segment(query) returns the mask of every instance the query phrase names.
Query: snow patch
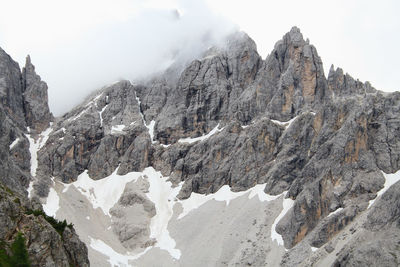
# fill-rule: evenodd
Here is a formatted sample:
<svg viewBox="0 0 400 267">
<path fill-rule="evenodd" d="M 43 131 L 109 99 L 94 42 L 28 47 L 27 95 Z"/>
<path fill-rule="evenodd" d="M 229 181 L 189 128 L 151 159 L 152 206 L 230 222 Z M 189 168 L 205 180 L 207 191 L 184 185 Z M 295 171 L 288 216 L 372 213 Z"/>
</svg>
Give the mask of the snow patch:
<svg viewBox="0 0 400 267">
<path fill-rule="evenodd" d="M 151 233 L 149 238 L 154 238 L 158 241 L 154 246 L 167 251 L 174 259 L 179 259 L 181 255 L 181 251 L 175 248 L 176 244 L 175 240 L 169 235 L 168 227 L 168 223 L 172 216 L 173 212 L 173 207 L 176 202 L 174 201 L 181 188 L 181 185 L 174 188 L 172 188 L 172 183 L 167 181 L 168 177 L 162 177 L 161 173 L 156 171 L 151 167 L 144 169 L 143 174 L 147 175 L 150 186 L 149 191 L 146 195 L 155 205 L 156 211 L 156 215 L 151 219 L 150 228 Z"/>
<path fill-rule="evenodd" d="M 151 140 L 151 142 L 154 144 L 155 143 L 154 138 L 154 130 L 155 122 L 153 119 L 147 126 L 146 122 L 145 125 L 148 129 Z"/>
<path fill-rule="evenodd" d="M 28 193 L 28 197 L 29 199 L 32 197 L 31 193 L 32 195 L 33 185 L 33 181 L 30 181 L 27 191 Z"/>
<path fill-rule="evenodd" d="M 141 102 L 138 96 L 137 97 L 137 93 L 135 90 L 135 97 L 138 103 L 139 109 L 139 113 L 142 119 L 143 123 L 148 130 L 151 140 L 152 144 L 156 143 L 156 141 L 154 141 L 154 132 L 155 122 L 153 119 L 148 125 L 146 122 L 143 114 L 140 108 L 141 104 Z"/>
<path fill-rule="evenodd" d="M 62 191 L 62 193 L 66 193 L 67 192 L 69 188 L 72 184 L 67 184 L 60 182 L 61 183 L 62 183 L 64 187 Z"/>
<path fill-rule="evenodd" d="M 111 208 L 115 205 L 120 198 L 125 188 L 126 184 L 132 181 L 136 181 L 140 177 L 147 177 L 149 184 L 149 192 L 145 195 L 155 204 L 156 214 L 151 220 L 150 227 L 150 237 L 155 238 L 157 242 L 154 246 L 167 251 L 176 259 L 180 259 L 181 251 L 175 248 L 176 242 L 171 237 L 167 228 L 173 213 L 173 207 L 176 203 L 176 197 L 181 188 L 182 184 L 172 189 L 172 183 L 167 181 L 168 177 L 162 177 L 161 173 L 156 171 L 152 167 L 148 167 L 142 172 L 132 172 L 125 175 L 117 175 L 118 168 L 109 176 L 100 180 L 92 180 L 89 176 L 87 170 L 78 176 L 77 181 L 68 185 L 64 184 L 63 194 L 67 191 L 70 186 L 74 186 L 83 196 L 85 196 L 92 205 L 94 209 L 101 208 L 105 215 L 111 216 L 109 212 Z M 108 246 L 100 239 L 101 243 L 94 242 L 99 250 L 101 246 Z M 103 253 L 111 258 L 116 256 L 109 251 Z M 140 256 L 136 255 L 133 257 L 137 258 Z"/>
<path fill-rule="evenodd" d="M 273 120 L 271 119 L 272 122 L 281 126 L 284 126 L 285 128 L 285 130 L 289 128 L 292 123 L 297 119 L 297 116 L 288 121 L 284 122 L 276 120 Z"/>
<path fill-rule="evenodd" d="M 90 239 L 90 247 L 99 252 L 105 255 L 109 258 L 108 261 L 111 265 L 112 266 L 126 267 L 131 266 L 128 261 L 137 259 L 147 252 L 150 248 L 150 247 L 147 248 L 142 252 L 136 255 L 124 254 L 119 253 L 115 251 L 101 240 L 92 238 L 93 237 L 89 237 Z"/>
<path fill-rule="evenodd" d="M 339 208 L 334 211 L 330 213 L 329 213 L 327 217 L 328 217 L 337 213 L 338 213 L 343 210 L 343 208 Z"/>
<path fill-rule="evenodd" d="M 124 134 L 126 133 L 122 130 L 125 128 L 125 125 L 114 125 L 116 126 L 112 126 L 111 130 L 111 134 L 116 134 L 116 135 L 120 134 Z"/>
<path fill-rule="evenodd" d="M 225 201 L 227 206 L 228 206 L 231 201 L 243 195 L 248 194 L 248 198 L 251 199 L 257 195 L 261 202 L 267 201 L 271 201 L 277 199 L 280 195 L 275 196 L 267 195 L 264 191 L 266 184 L 259 184 L 245 191 L 237 192 L 232 192 L 230 187 L 227 185 L 222 186 L 216 193 L 205 195 L 192 192 L 189 198 L 184 200 L 179 201 L 183 209 L 182 213 L 178 215 L 178 220 L 184 217 L 192 211 L 198 208 L 207 202 L 213 199 L 217 201 Z"/>
<path fill-rule="evenodd" d="M 100 121 L 101 128 L 103 125 L 103 119 L 102 115 L 105 110 L 106 109 L 108 105 L 105 105 L 99 113 Z"/>
<path fill-rule="evenodd" d="M 368 209 L 369 208 L 374 204 L 374 203 L 376 199 L 382 195 L 394 184 L 399 181 L 400 181 L 400 170 L 395 173 L 391 174 L 387 174 L 382 171 L 383 176 L 384 174 L 385 180 L 384 187 L 379 191 L 378 192 L 376 198 L 369 201 Z"/>
<path fill-rule="evenodd" d="M 46 214 L 50 216 L 55 217 L 56 215 L 56 213 L 60 207 L 59 204 L 59 197 L 56 191 L 53 187 L 51 187 L 45 204 L 43 204 L 43 209 Z"/>
<path fill-rule="evenodd" d="M 162 147 L 167 148 L 172 144 L 164 145 L 166 144 L 164 144 L 160 144 Z"/>
<path fill-rule="evenodd" d="M 13 147 L 19 142 L 20 138 L 17 138 L 10 144 L 9 148 L 11 151 Z"/>
<path fill-rule="evenodd" d="M 178 142 L 183 143 L 193 143 L 198 141 L 202 141 L 210 137 L 216 133 L 219 132 L 220 132 L 224 129 L 219 129 L 219 124 L 207 134 L 199 137 L 193 138 L 188 137 L 188 138 L 179 139 Z"/>
<path fill-rule="evenodd" d="M 99 100 L 100 98 L 101 97 L 103 93 L 100 93 L 100 94 L 96 96 L 93 100 L 90 101 L 85 105 L 86 107 L 92 105 L 92 104 L 97 102 L 98 98 Z"/>
<path fill-rule="evenodd" d="M 85 196 L 92 205 L 94 209 L 99 208 L 103 210 L 104 214 L 110 216 L 109 211 L 117 202 L 121 196 L 125 188 L 126 184 L 132 181 L 136 181 L 143 173 L 132 172 L 121 176 L 117 175 L 118 167 L 111 175 L 102 179 L 98 180 L 94 180 L 89 177 L 87 170 L 78 176 L 77 180 L 69 185 L 73 186 Z M 68 189 L 69 188 L 64 188 L 63 192 Z"/>
<path fill-rule="evenodd" d="M 278 244 L 279 245 L 284 246 L 284 243 L 281 235 L 276 232 L 276 226 L 278 223 L 294 205 L 294 200 L 293 200 L 289 198 L 284 198 L 282 203 L 283 207 L 282 211 L 274 221 L 271 228 L 271 237 L 272 241 L 276 240 Z M 285 196 L 287 192 L 288 191 L 286 191 L 282 193 L 281 196 Z"/>
<path fill-rule="evenodd" d="M 49 137 L 50 134 L 53 129 L 52 128 L 52 123 L 50 123 L 50 127 L 42 132 L 38 137 L 36 141 L 34 138 L 32 138 L 30 134 L 26 134 L 26 136 L 29 142 L 29 149 L 31 157 L 31 162 L 30 160 L 31 166 L 31 174 L 34 178 L 36 176 L 36 172 L 38 164 L 37 158 L 37 154 L 39 150 L 43 147 Z M 28 128 L 28 132 L 30 132 L 29 126 Z"/>
<path fill-rule="evenodd" d="M 68 119 L 68 122 L 70 122 L 74 121 L 79 118 L 85 113 L 92 108 L 91 107 L 90 104 L 88 107 L 83 110 L 77 115 L 73 117 Z"/>
</svg>

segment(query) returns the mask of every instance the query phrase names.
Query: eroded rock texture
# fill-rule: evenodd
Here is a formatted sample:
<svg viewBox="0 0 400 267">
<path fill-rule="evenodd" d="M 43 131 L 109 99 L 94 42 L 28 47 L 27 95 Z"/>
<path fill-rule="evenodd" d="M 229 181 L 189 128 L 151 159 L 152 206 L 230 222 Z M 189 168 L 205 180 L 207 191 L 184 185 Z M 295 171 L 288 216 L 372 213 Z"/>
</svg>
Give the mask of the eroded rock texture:
<svg viewBox="0 0 400 267">
<path fill-rule="evenodd" d="M 25 236 L 29 256 L 32 266 L 89 266 L 86 246 L 80 241 L 73 228 L 67 228 L 60 235 L 51 224 L 41 215 L 37 216 L 28 213 L 33 210 L 41 211 L 41 204 L 34 199 L 30 200 L 26 197 L 28 185 L 33 178 L 31 174 L 31 154 L 29 150 L 30 142 L 27 136 L 28 134 L 32 140 L 36 139 L 38 134 L 48 127 L 53 119 L 48 107 L 47 96 L 47 86 L 36 73 L 28 56 L 25 68 L 21 72 L 17 63 L 12 60 L 4 51 L 0 49 L 0 95 L 1 99 L 0 110 L 0 234 L 0 240 L 10 245 L 19 232 Z"/>
<path fill-rule="evenodd" d="M 30 214 L 32 210 L 41 210 L 40 205 L 33 203 L 24 196 L 12 191 L 12 190 L 0 183 L 0 240 L 8 243 L 12 243 L 18 233 L 22 233 L 26 239 L 25 244 L 28 251 L 30 261 L 32 266 L 89 266 L 86 246 L 77 236 L 74 229 L 67 226 L 62 232 L 58 233 L 52 224 L 51 224 L 41 215 Z"/>
<path fill-rule="evenodd" d="M 118 167 L 119 174 L 142 170 L 150 165 L 159 170 L 175 184 L 184 182 L 178 198 L 188 198 L 192 192 L 205 194 L 217 192 L 224 184 L 236 191 L 242 191 L 261 183 L 266 183 L 265 192 L 275 195 L 288 191 L 286 196 L 294 200 L 294 206 L 278 224 L 276 230 L 282 235 L 286 248 L 291 249 L 282 261 L 282 265 L 293 266 L 306 257 L 294 257 L 296 251 L 305 251 L 304 244 L 315 247 L 330 246 L 330 242 L 353 222 L 368 212 L 365 234 L 353 242 L 361 244 L 355 252 L 352 242 L 337 255 L 337 266 L 373 262 L 373 251 L 377 263 L 390 266 L 396 262 L 395 241 L 385 238 L 390 234 L 397 237 L 399 232 L 397 199 L 400 193 L 397 186 L 388 191 L 379 203 L 391 208 L 367 210 L 370 200 L 374 199 L 386 182 L 383 173 L 394 173 L 400 169 L 400 93 L 384 93 L 375 89 L 368 83 L 362 83 L 332 66 L 327 78 L 315 47 L 304 40 L 299 28 L 293 27 L 276 45 L 267 58 L 263 59 L 258 55 L 255 43 L 244 33 L 236 33 L 228 37 L 225 46 L 209 48 L 201 59 L 191 61 L 177 77 L 171 77 L 175 70 L 170 69 L 161 75 L 137 84 L 123 81 L 107 86 L 87 98 L 82 104 L 55 121 L 49 138 L 39 153 L 38 181 L 52 177 L 67 183 L 76 180 L 79 174 L 86 170 L 93 179 L 101 179 L 109 175 Z M 47 127 L 52 118 L 47 106 L 47 87 L 36 74 L 29 58 L 21 75 L 18 65 L 1 50 L 0 81 L 2 126 L 1 130 L 3 169 L 18 175 L 20 190 L 25 187 L 30 179 L 25 126 L 40 131 Z M 136 220 L 137 230 L 127 229 L 123 221 L 128 216 L 119 211 L 118 205 L 126 206 L 150 219 L 154 211 L 133 188 L 127 187 L 123 195 L 135 199 L 135 203 L 126 203 L 121 199 L 113 211 L 117 219 L 119 239 L 128 247 L 143 246 L 130 242 L 133 236 L 148 235 L 148 229 Z M 3 153 L 16 136 L 22 140 L 8 153 Z M 186 140 L 204 136 L 211 132 L 215 134 L 191 143 Z M 34 194 L 46 197 L 46 190 L 35 190 Z M 2 178 L 10 185 L 13 180 Z M 377 237 L 376 241 L 371 241 L 370 236 Z"/>
</svg>

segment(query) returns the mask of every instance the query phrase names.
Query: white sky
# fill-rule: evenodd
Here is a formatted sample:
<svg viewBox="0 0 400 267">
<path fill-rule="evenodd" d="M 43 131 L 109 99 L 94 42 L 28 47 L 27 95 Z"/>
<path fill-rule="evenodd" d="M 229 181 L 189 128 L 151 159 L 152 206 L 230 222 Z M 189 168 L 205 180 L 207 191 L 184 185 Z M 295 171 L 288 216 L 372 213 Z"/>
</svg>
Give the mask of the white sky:
<svg viewBox="0 0 400 267">
<path fill-rule="evenodd" d="M 159 70 L 168 65 L 173 57 L 190 58 L 206 46 L 219 41 L 221 37 L 227 34 L 237 27 L 246 32 L 256 41 L 259 53 L 265 58 L 272 50 L 275 43 L 295 25 L 300 28 L 305 38 L 309 38 L 311 43 L 315 45 L 324 64 L 326 76 L 331 64 L 341 67 L 355 78 L 365 81 L 369 81 L 378 89 L 389 91 L 399 90 L 400 55 L 397 50 L 400 46 L 400 20 L 398 16 L 400 9 L 400 1 L 392 0 L 349 0 L 323 1 L 319 0 L 287 1 L 248 0 L 244 1 L 230 0 L 69 0 L 0 0 L 2 11 L 0 17 L 0 46 L 23 66 L 26 54 L 30 54 L 38 73 L 49 85 L 50 109 L 59 116 L 81 101 L 91 91 L 119 79 L 133 79 Z M 175 8 L 181 13 L 181 19 L 176 19 Z"/>
</svg>

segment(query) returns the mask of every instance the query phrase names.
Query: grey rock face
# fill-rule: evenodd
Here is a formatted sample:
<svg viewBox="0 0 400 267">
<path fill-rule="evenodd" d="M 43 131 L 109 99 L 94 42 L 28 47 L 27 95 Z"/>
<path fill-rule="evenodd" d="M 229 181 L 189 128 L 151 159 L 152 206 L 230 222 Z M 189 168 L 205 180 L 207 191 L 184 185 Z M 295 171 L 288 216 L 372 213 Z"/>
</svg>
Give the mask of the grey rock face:
<svg viewBox="0 0 400 267">
<path fill-rule="evenodd" d="M 29 57 L 22 74 L 17 63 L 0 48 L 0 171 L 0 240 L 10 244 L 18 232 L 22 232 L 27 241 L 27 247 L 32 266 L 89 266 L 86 246 L 80 241 L 73 229 L 67 228 L 62 238 L 57 232 L 42 216 L 27 215 L 28 210 L 41 209 L 41 205 L 33 201 L 26 199 L 26 189 L 32 177 L 30 173 L 31 165 L 31 157 L 29 149 L 29 141 L 26 136 L 27 126 L 31 128 L 31 137 L 35 138 L 38 133 L 48 127 L 49 123 L 53 118 L 49 111 L 47 99 L 47 86 L 36 73 Z"/>
<path fill-rule="evenodd" d="M 208 132 L 217 125 L 218 121 L 230 118 L 230 103 L 239 97 L 245 88 L 254 81 L 261 62 L 254 43 L 245 33 L 239 33 L 230 37 L 227 42 L 227 49 L 217 49 L 208 53 L 203 59 L 194 61 L 184 70 L 179 79 L 175 88 L 170 91 L 165 105 L 157 119 L 156 130 L 157 139 L 162 143 L 169 143 L 177 141 L 178 138 L 186 136 L 198 136 Z"/>
<path fill-rule="evenodd" d="M 400 226 L 400 211 L 399 207 L 400 205 L 400 182 L 398 182 L 390 187 L 387 191 L 373 207 L 371 211 L 368 216 L 368 219 L 365 225 L 365 228 L 372 231 L 378 231 L 384 227 L 392 225 L 396 226 Z"/>
<path fill-rule="evenodd" d="M 25 195 L 25 188 L 29 185 L 30 176 L 29 172 L 30 164 L 29 143 L 24 133 L 26 125 L 23 104 L 23 89 L 21 73 L 18 64 L 7 54 L 0 48 L 0 121 L 1 125 L 0 130 L 0 182 L 20 193 Z M 11 146 L 17 138 L 19 140 L 11 149 Z"/>
<path fill-rule="evenodd" d="M 26 189 L 31 178 L 30 173 L 30 163 L 29 142 L 25 136 L 24 133 L 12 119 L 8 116 L 6 111 L 0 105 L 0 119 L 1 123 L 0 132 L 0 182 L 21 194 L 26 194 Z M 10 146 L 18 139 L 19 140 L 11 149 Z"/>
<path fill-rule="evenodd" d="M 106 88 L 98 93 L 95 100 L 90 99 L 81 106 L 64 116 L 55 126 L 43 151 L 38 158 L 43 173 L 52 175 L 66 182 L 74 181 L 78 175 L 86 169 L 90 170 L 89 175 L 96 180 L 110 175 L 120 163 L 119 174 L 124 174 L 130 171 L 139 171 L 149 165 L 149 158 L 151 146 L 148 130 L 144 125 L 139 109 L 134 88 L 128 81 L 122 81 Z"/>
<path fill-rule="evenodd" d="M 398 182 L 388 189 L 371 209 L 363 226 L 365 233 L 352 242 L 349 242 L 340 252 L 333 266 L 356 266 L 367 265 L 372 263 L 377 266 L 399 266 L 400 262 L 399 260 L 400 254 L 399 249 L 400 231 L 399 233 L 400 220 L 399 213 L 400 183 Z"/>
<path fill-rule="evenodd" d="M 21 72 L 19 66 L 5 51 L 0 48 L 0 93 L 1 103 L 4 110 L 9 117 L 20 127 L 25 127 L 25 119 L 23 107 L 23 90 Z"/>
<path fill-rule="evenodd" d="M 154 204 L 144 195 L 148 190 L 149 186 L 148 182 L 142 178 L 139 178 L 138 181 L 128 183 L 121 197 L 118 202 L 110 211 L 111 215 L 113 215 L 113 231 L 119 238 L 119 239 L 124 246 L 130 249 L 141 248 L 145 248 L 153 244 L 156 241 L 150 240 L 150 231 L 149 227 L 151 219 L 156 213 Z"/>
<path fill-rule="evenodd" d="M 38 185 L 37 195 L 47 195 L 45 180 L 52 176 L 65 182 L 74 181 L 80 173 L 87 169 L 91 178 L 100 179 L 109 175 L 119 166 L 118 175 L 152 166 L 159 170 L 175 184 L 184 182 L 178 198 L 188 198 L 192 192 L 205 194 L 217 192 L 223 185 L 228 185 L 235 191 L 245 190 L 261 183 L 266 183 L 265 192 L 275 195 L 287 192 L 285 196 L 294 200 L 294 205 L 277 225 L 276 230 L 283 238 L 286 248 L 290 248 L 281 264 L 288 266 L 306 257 L 310 246 L 325 247 L 325 252 L 336 250 L 329 242 L 345 230 L 347 226 L 369 212 L 363 233 L 343 248 L 337 256 L 336 266 L 356 266 L 374 262 L 389 266 L 397 263 L 396 242 L 387 236 L 398 236 L 398 186 L 391 187 L 371 211 L 367 209 L 369 201 L 375 198 L 385 182 L 382 172 L 393 173 L 400 169 L 400 93 L 385 94 L 376 90 L 368 83 L 363 83 L 332 67 L 326 79 L 321 60 L 314 46 L 305 41 L 299 29 L 295 27 L 278 42 L 265 61 L 258 55 L 255 43 L 245 33 L 237 33 L 228 37 L 225 46 L 208 49 L 202 58 L 189 63 L 177 79 L 171 78 L 169 72 L 139 84 L 122 81 L 106 87 L 91 95 L 80 105 L 57 120 L 47 142 L 39 152 Z M 2 97 L 0 116 L 5 125 L 0 132 L 1 158 L 10 178 L 0 178 L 17 188 L 23 189 L 29 181 L 27 143 L 24 133 L 26 124 L 39 130 L 46 128 L 51 118 L 46 101 L 40 102 L 38 96 L 46 97 L 47 88 L 36 74 L 29 60 L 21 75 L 17 64 L 4 53 L 0 54 L 0 86 Z M 130 184 L 112 212 L 116 220 L 113 230 L 126 247 L 147 247 L 148 230 L 145 226 L 155 209 L 143 196 L 143 191 Z M 195 142 L 182 142 L 181 138 L 193 138 L 206 135 L 218 125 L 220 129 L 211 136 Z M 10 152 L 8 147 L 17 135 L 22 140 Z M 131 214 L 140 214 L 142 219 L 132 218 Z M 19 177 L 19 187 L 12 184 Z"/>
<path fill-rule="evenodd" d="M 22 233 L 26 239 L 26 243 L 29 256 L 32 266 L 89 266 L 86 247 L 79 239 L 75 232 L 67 227 L 64 232 L 62 237 L 57 232 L 50 223 L 45 220 L 42 215 L 36 216 L 32 214 L 28 216 L 27 211 L 33 209 L 32 203 L 22 195 L 16 193 L 0 184 L 0 216 L 0 240 L 10 244 L 18 232 Z"/>
<path fill-rule="evenodd" d="M 63 246 L 66 252 L 68 259 L 69 265 L 76 266 L 89 266 L 88 254 L 88 250 L 86 246 L 79 238 L 74 229 L 74 228 L 70 229 L 69 227 L 66 227 L 63 234 L 62 238 L 63 242 Z"/>
<path fill-rule="evenodd" d="M 22 71 L 22 81 L 24 90 L 23 97 L 25 115 L 25 119 L 28 126 L 34 129 L 39 133 L 45 129 L 49 126 L 49 122 L 53 120 L 53 117 L 49 110 L 48 101 L 48 92 L 47 84 L 41 80 L 40 76 L 36 74 L 34 65 L 32 64 L 29 55 L 26 59 L 26 64 Z"/>
<path fill-rule="evenodd" d="M 73 111 L 65 115 L 56 127 L 41 155 L 40 162 L 45 174 L 57 176 L 64 181 L 72 181 L 86 168 L 91 176 L 96 179 L 107 176 L 120 164 L 119 174 L 154 166 L 170 177 L 174 183 L 185 181 L 179 196 L 186 199 L 191 192 L 212 193 L 227 183 L 235 191 L 248 189 L 258 183 L 266 183 L 266 193 L 277 194 L 288 191 L 287 196 L 295 200 L 295 205 L 279 223 L 276 230 L 283 236 L 286 247 L 291 248 L 313 232 L 311 244 L 321 247 L 366 209 L 367 204 L 383 186 L 384 180 L 380 170 L 391 172 L 398 170 L 399 139 L 397 118 L 399 109 L 398 94 L 384 95 L 367 84 L 356 81 L 339 69 L 332 69 L 327 80 L 324 75 L 322 63 L 314 47 L 304 40 L 298 28 L 295 27 L 278 42 L 270 55 L 264 61 L 259 57 L 254 42 L 243 32 L 228 37 L 226 47 L 209 49 L 202 59 L 191 62 L 174 83 L 162 76 L 134 86 L 127 82 L 121 82 L 104 89 Z M 204 136 L 219 124 L 223 130 L 202 141 L 189 144 L 178 143 L 179 138 Z M 147 127 L 155 120 L 155 139 L 150 141 Z M 343 212 L 328 218 L 329 213 L 343 207 Z M 279 123 L 273 120 L 287 121 L 294 118 L 290 124 Z M 123 125 L 120 131 L 112 131 L 118 125 Z M 158 143 L 171 145 L 162 148 Z"/>
</svg>

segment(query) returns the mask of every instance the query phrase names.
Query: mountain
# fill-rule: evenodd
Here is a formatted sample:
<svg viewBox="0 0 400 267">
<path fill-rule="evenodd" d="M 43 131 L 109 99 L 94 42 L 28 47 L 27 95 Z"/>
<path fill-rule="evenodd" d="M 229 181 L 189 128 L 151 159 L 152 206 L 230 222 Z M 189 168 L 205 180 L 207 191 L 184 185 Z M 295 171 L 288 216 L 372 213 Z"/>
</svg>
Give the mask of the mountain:
<svg viewBox="0 0 400 267">
<path fill-rule="evenodd" d="M 13 245 L 21 235 L 24 239 L 22 247 L 25 247 L 32 266 L 89 266 L 87 247 L 78 238 L 73 225 L 62 222 L 48 216 L 43 212 L 41 203 L 35 199 L 29 200 L 27 192 L 28 183 L 36 176 L 36 168 L 37 164 L 36 155 L 31 154 L 37 134 L 49 127 L 54 119 L 48 108 L 47 97 L 47 86 L 36 73 L 28 55 L 25 67 L 21 72 L 17 63 L 0 48 L 0 93 L 1 97 L 0 112 L 1 127 L 0 132 L 1 159 L 0 166 L 0 266 L 23 266 L 21 262 L 9 261 L 8 257 L 19 257 L 12 255 Z"/>
<path fill-rule="evenodd" d="M 265 60 L 258 55 L 255 42 L 242 31 L 228 37 L 224 46 L 210 48 L 202 58 L 191 62 L 180 73 L 172 66 L 162 74 L 140 82 L 119 81 L 91 94 L 83 103 L 61 117 L 53 118 L 47 105 L 47 86 L 36 74 L 29 58 L 23 71 L 3 50 L 0 54 L 1 126 L 0 142 L 2 155 L 0 182 L 20 194 L 29 202 L 42 204 L 44 212 L 57 219 L 72 222 L 79 237 L 87 246 L 91 266 L 127 265 L 150 266 L 357 266 L 399 266 L 400 188 L 400 92 L 385 93 L 355 79 L 332 66 L 327 78 L 315 46 L 304 40 L 299 28 L 293 27 L 275 46 Z"/>
</svg>

